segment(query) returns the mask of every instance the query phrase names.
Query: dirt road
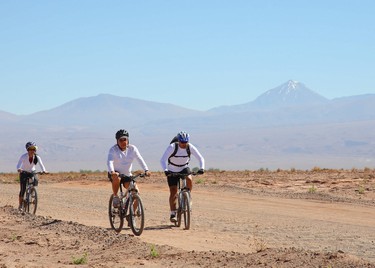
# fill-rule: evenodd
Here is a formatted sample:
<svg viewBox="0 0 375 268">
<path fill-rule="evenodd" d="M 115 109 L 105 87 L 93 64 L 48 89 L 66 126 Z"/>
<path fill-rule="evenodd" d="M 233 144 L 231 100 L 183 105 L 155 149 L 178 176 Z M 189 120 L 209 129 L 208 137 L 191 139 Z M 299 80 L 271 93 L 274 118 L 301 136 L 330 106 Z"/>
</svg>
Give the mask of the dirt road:
<svg viewBox="0 0 375 268">
<path fill-rule="evenodd" d="M 264 194 L 252 194 L 242 188 L 227 188 L 217 185 L 196 185 L 193 192 L 193 203 L 192 226 L 188 231 L 174 227 L 169 223 L 168 192 L 165 183 L 145 182 L 139 184 L 142 198 L 144 202 L 146 218 L 145 229 L 139 240 L 156 245 L 166 245 L 189 251 L 220 251 L 246 253 L 261 252 L 267 248 L 291 248 L 302 249 L 320 252 L 337 252 L 350 254 L 366 260 L 375 263 L 375 211 L 374 206 L 355 203 L 333 202 L 322 200 L 311 200 L 280 197 Z M 39 200 L 38 215 L 46 216 L 59 220 L 76 222 L 89 226 L 95 226 L 109 228 L 107 209 L 110 192 L 110 184 L 105 181 L 98 181 L 81 180 L 56 183 L 41 183 L 38 188 Z M 18 184 L 1 184 L 0 205 L 16 206 L 15 196 L 18 191 Z M 131 234 L 131 230 L 125 227 L 121 234 Z"/>
</svg>

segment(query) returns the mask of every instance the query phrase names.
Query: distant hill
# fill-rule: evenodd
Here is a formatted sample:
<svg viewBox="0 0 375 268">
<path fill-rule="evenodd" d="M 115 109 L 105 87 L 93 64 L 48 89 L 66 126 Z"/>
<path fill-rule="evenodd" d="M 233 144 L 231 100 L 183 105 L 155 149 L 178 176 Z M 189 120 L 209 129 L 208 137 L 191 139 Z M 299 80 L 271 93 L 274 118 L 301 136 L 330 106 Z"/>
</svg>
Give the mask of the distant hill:
<svg viewBox="0 0 375 268">
<path fill-rule="evenodd" d="M 291 80 L 262 94 L 254 100 L 238 105 L 217 107 L 205 112 L 192 110 L 166 103 L 159 103 L 105 94 L 91 97 L 77 99 L 52 109 L 28 115 L 19 116 L 0 111 L 0 122 L 3 128 L 0 134 L 1 141 L 0 172 L 14 171 L 19 155 L 24 152 L 24 144 L 29 140 L 35 140 L 39 145 L 39 153 L 43 158 L 46 166 L 52 171 L 104 170 L 108 148 L 115 143 L 114 134 L 119 128 L 126 128 L 130 133 L 130 141 L 137 146 L 152 169 L 160 169 L 159 159 L 170 140 L 178 131 L 183 130 L 190 132 L 192 141 L 201 151 L 206 158 L 207 168 L 213 168 L 234 170 L 238 169 L 281 168 L 297 168 L 306 169 L 316 166 L 332 168 L 346 168 L 371 166 L 375 164 L 375 151 L 373 137 L 375 126 L 374 94 L 347 97 L 329 100 L 309 89 L 302 83 Z M 193 166 L 198 164 L 192 159 Z"/>
</svg>

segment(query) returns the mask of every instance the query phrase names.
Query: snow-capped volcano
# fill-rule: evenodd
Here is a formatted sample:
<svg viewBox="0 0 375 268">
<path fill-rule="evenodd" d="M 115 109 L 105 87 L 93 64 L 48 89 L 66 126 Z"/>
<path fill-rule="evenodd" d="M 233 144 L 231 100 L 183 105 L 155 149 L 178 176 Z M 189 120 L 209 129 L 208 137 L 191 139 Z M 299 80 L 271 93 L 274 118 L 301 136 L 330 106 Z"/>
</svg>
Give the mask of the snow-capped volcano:
<svg viewBox="0 0 375 268">
<path fill-rule="evenodd" d="M 275 88 L 269 90 L 264 93 L 255 99 L 254 103 L 258 105 L 265 106 L 271 106 L 275 107 L 297 105 L 315 104 L 324 103 L 328 101 L 328 99 L 309 89 L 302 83 L 292 80 L 290 80 L 285 83 Z"/>
</svg>

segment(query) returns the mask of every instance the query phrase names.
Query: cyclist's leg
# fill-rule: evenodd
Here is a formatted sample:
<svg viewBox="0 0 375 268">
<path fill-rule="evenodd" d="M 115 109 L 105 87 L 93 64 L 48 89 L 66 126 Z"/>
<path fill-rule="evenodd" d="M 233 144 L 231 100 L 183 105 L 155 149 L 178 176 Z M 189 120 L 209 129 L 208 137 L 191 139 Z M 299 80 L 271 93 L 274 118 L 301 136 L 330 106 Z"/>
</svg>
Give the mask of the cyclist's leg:
<svg viewBox="0 0 375 268">
<path fill-rule="evenodd" d="M 170 210 L 170 218 L 171 220 L 175 220 L 176 216 L 176 212 L 177 208 L 176 200 L 178 188 L 177 186 L 179 178 L 175 177 L 172 177 L 168 176 L 167 179 L 168 184 L 170 192 L 169 200 Z"/>
<path fill-rule="evenodd" d="M 186 176 L 186 184 L 190 191 L 191 191 L 193 186 L 192 179 L 192 175 L 189 175 L 188 174 L 192 173 L 191 172 L 190 168 L 188 167 L 184 168 L 181 172 L 183 174 L 185 174 L 189 176 Z"/>
<path fill-rule="evenodd" d="M 178 177 L 174 177 L 168 176 L 167 179 L 168 184 L 170 192 L 169 200 L 170 208 L 171 212 L 176 210 L 176 197 L 178 188 L 177 187 L 179 179 Z"/>
<path fill-rule="evenodd" d="M 188 187 L 191 193 L 193 186 L 193 184 L 192 175 L 190 175 L 186 177 L 187 188 Z"/>
<path fill-rule="evenodd" d="M 120 185 L 120 178 L 118 177 L 114 178 L 112 178 L 112 181 L 111 179 L 113 193 L 116 197 L 118 194 L 119 189 Z"/>
<path fill-rule="evenodd" d="M 177 190 L 177 186 L 170 186 L 169 188 L 170 192 L 169 201 L 170 207 L 170 211 L 172 212 L 176 210 L 176 200 Z"/>
<path fill-rule="evenodd" d="M 119 205 L 120 201 L 118 197 L 118 193 L 120 186 L 120 177 L 118 176 L 112 176 L 109 172 L 108 174 L 108 178 L 111 182 L 113 194 L 113 200 L 112 198 L 113 206 L 113 207 L 117 208 Z"/>
<path fill-rule="evenodd" d="M 22 175 L 21 173 L 20 176 L 20 184 L 19 201 L 19 209 L 21 208 L 23 201 L 23 196 L 25 195 L 26 189 L 26 183 L 27 177 Z"/>
</svg>

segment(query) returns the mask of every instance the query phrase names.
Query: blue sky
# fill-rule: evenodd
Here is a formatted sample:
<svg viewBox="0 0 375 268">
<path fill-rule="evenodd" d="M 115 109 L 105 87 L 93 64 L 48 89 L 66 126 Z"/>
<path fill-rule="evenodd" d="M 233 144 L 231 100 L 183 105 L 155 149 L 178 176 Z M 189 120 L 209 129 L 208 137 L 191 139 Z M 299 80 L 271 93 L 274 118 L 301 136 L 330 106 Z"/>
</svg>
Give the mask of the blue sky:
<svg viewBox="0 0 375 268">
<path fill-rule="evenodd" d="M 310 1 L 299 0 L 271 1 L 234 0 L 144 1 L 98 1 L 92 0 L 34 1 L 0 1 L 0 110 L 17 114 L 27 114 L 56 107 L 76 98 L 94 96 L 102 93 L 172 104 L 203 111 L 222 105 L 234 105 L 251 101 L 261 94 L 291 79 L 302 82 L 309 88 L 330 99 L 344 96 L 375 93 L 375 1 L 370 0 Z"/>
</svg>

